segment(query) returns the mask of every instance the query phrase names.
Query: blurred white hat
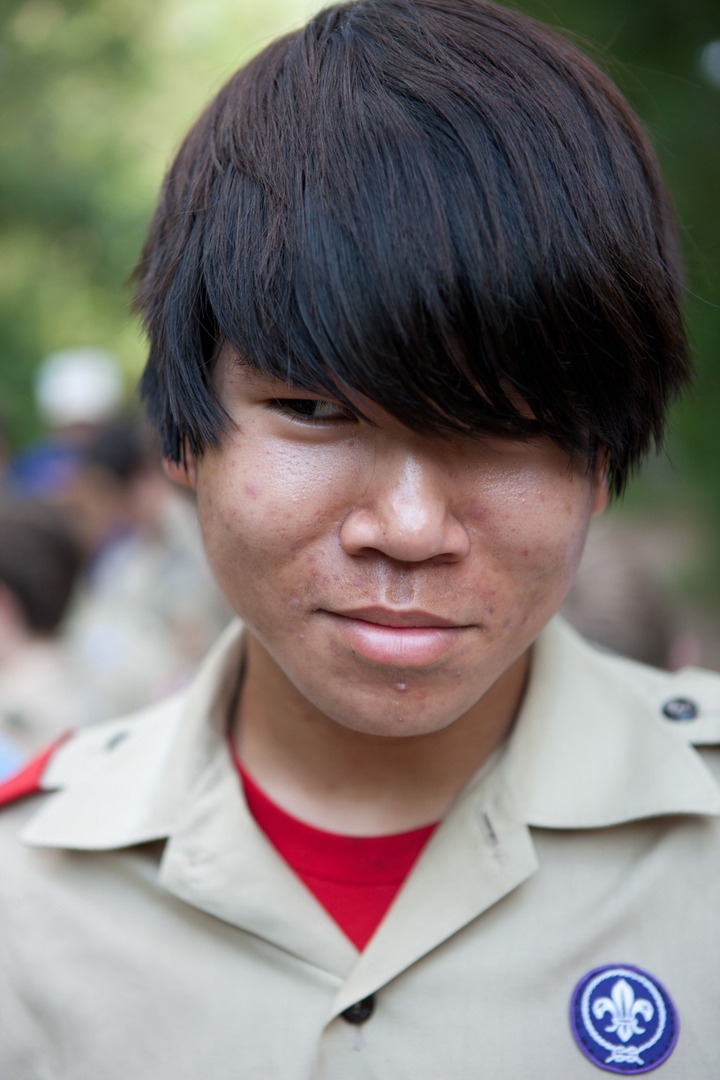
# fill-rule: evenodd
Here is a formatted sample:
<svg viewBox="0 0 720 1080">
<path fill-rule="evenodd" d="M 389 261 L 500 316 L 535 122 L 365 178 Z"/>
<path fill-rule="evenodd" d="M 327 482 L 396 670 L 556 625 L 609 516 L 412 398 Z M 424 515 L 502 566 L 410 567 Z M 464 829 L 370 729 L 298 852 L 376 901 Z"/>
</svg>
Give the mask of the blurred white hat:
<svg viewBox="0 0 720 1080">
<path fill-rule="evenodd" d="M 54 428 L 80 423 L 99 423 L 109 419 L 118 411 L 123 399 L 123 380 L 117 361 L 109 352 L 93 348 L 75 348 L 55 352 L 43 360 L 36 375 L 35 396 L 38 410 L 45 423 Z"/>
</svg>

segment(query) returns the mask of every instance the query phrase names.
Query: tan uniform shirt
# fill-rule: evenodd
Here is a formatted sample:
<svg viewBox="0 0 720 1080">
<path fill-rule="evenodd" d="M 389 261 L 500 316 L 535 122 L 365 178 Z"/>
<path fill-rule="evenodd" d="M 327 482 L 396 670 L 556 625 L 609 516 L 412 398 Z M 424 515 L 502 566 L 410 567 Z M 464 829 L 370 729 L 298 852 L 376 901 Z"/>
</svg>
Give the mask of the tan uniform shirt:
<svg viewBox="0 0 720 1080">
<path fill-rule="evenodd" d="M 661 983 L 677 1009 L 680 1038 L 656 1074 L 664 1080 L 716 1080 L 720 1075 L 720 820 L 720 677 L 694 670 L 673 677 L 598 653 L 556 622 L 535 645 L 531 684 L 507 747 L 466 786 L 424 851 L 370 944 L 361 956 L 272 848 L 247 811 L 225 744 L 226 719 L 239 665 L 239 633 L 225 634 L 188 693 L 135 718 L 87 728 L 55 754 L 43 785 L 57 790 L 0 812 L 3 868 L 0 877 L 0 1076 L 5 1080 L 328 1080 L 591 1080 L 604 1070 L 641 1073 L 669 1036 L 627 1061 L 629 1032 L 662 1030 L 674 1019 L 656 987 Z M 600 967 L 611 973 L 578 1013 L 579 1039 L 590 1026 L 607 1046 L 592 1049 L 617 1063 L 599 1065 L 581 1052 L 569 1020 L 572 992 L 583 976 Z M 371 1013 L 362 1025 L 348 1022 L 342 1012 L 371 996 L 359 1014 Z M 670 720 L 661 711 L 670 702 L 670 713 L 699 712 L 695 720 Z"/>
</svg>

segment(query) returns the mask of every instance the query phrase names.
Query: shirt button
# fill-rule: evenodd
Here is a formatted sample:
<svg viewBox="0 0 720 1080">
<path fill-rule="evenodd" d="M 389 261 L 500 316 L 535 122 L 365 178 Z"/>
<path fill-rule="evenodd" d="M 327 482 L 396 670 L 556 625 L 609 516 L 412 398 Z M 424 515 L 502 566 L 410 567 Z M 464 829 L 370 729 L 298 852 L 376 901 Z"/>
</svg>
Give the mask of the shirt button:
<svg viewBox="0 0 720 1080">
<path fill-rule="evenodd" d="M 345 1021 L 354 1025 L 359 1025 L 364 1023 L 369 1019 L 373 1012 L 375 1007 L 375 1000 L 374 995 L 371 995 L 355 1003 L 347 1008 L 340 1014 Z"/>
<path fill-rule="evenodd" d="M 669 719 L 675 721 L 689 721 L 695 719 L 698 715 L 698 708 L 695 702 L 689 699 L 683 698 L 673 698 L 666 702 L 662 709 L 663 715 Z"/>
</svg>

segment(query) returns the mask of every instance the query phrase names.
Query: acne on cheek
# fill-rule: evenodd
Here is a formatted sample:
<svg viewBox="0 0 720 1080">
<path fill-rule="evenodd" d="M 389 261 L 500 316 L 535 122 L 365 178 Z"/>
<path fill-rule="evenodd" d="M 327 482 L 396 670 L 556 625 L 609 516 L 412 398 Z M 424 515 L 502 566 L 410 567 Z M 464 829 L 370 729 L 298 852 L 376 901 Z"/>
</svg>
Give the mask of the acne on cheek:
<svg viewBox="0 0 720 1080">
<path fill-rule="evenodd" d="M 318 586 L 325 588 L 330 585 L 336 586 L 342 580 L 327 570 L 325 560 L 312 553 L 307 553 L 303 550 L 299 550 L 294 553 L 290 566 L 296 581 L 301 580 L 301 589 L 302 593 L 314 594 Z M 294 594 L 291 598 L 287 598 L 291 610 L 296 610 L 300 603 L 300 598 Z M 302 545 L 303 549 L 307 545 Z"/>
</svg>

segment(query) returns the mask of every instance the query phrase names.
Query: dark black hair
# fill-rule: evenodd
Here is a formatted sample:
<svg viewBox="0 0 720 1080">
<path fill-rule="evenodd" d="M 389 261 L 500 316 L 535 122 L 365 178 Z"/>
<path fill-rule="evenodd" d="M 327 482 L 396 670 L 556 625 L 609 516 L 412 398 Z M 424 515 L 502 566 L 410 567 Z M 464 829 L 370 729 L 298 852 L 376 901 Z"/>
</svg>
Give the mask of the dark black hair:
<svg viewBox="0 0 720 1080">
<path fill-rule="evenodd" d="M 526 405 L 549 436 L 594 463 L 600 447 L 607 455 L 610 486 L 617 493 L 653 442 L 661 442 L 668 404 L 688 378 L 689 360 L 681 313 L 682 277 L 673 217 L 655 157 L 639 122 L 613 83 L 575 45 L 524 15 L 482 0 L 358 0 L 323 10 L 304 28 L 273 43 L 231 79 L 192 128 L 168 174 L 136 274 L 136 301 L 151 342 L 142 389 L 168 458 L 178 461 L 218 441 L 226 421 L 208 379 L 219 345 L 228 341 L 263 372 L 343 400 L 343 389 L 365 395 L 409 427 L 426 433 L 533 430 Z"/>
</svg>

